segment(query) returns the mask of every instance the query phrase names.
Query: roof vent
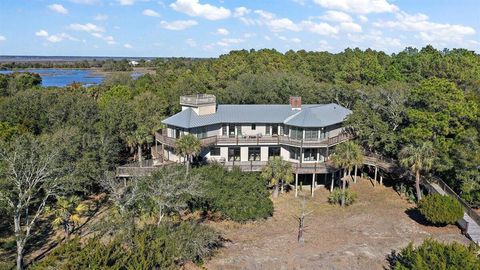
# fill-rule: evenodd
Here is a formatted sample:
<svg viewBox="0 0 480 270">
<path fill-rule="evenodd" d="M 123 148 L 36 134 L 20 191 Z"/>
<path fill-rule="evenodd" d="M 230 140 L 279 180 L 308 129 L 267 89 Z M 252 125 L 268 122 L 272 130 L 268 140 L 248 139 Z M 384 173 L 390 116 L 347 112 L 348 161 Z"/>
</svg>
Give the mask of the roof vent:
<svg viewBox="0 0 480 270">
<path fill-rule="evenodd" d="M 300 96 L 292 96 L 290 97 L 290 101 L 291 109 L 294 110 L 301 110 L 302 105 L 302 101 Z"/>
</svg>

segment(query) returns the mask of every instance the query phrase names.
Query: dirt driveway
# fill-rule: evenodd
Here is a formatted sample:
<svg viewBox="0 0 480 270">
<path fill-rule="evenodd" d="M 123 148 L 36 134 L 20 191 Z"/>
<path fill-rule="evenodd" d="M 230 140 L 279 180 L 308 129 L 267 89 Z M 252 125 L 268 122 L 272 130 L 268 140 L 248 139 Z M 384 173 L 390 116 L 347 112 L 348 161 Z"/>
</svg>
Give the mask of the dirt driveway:
<svg viewBox="0 0 480 270">
<path fill-rule="evenodd" d="M 397 250 L 405 246 L 411 241 L 418 243 L 428 236 L 443 241 L 457 241 L 466 244 L 470 243 L 455 225 L 439 228 L 422 225 L 408 214 L 412 205 L 400 197 L 392 188 L 380 186 L 374 187 L 366 180 L 361 180 L 350 187 L 358 193 L 357 203 L 344 209 L 327 204 L 328 191 L 322 188 L 317 190 L 313 199 L 307 198 L 307 208 L 311 213 L 306 219 L 305 244 L 301 245 L 297 242 L 298 223 L 296 219 L 300 212 L 300 199 L 294 198 L 293 194 L 282 194 L 275 202 L 275 212 L 273 217 L 265 221 L 240 225 L 226 222 L 210 224 L 224 233 L 225 237 L 231 241 L 210 261 L 205 266 L 209 269 L 382 269 L 389 266 L 385 258 L 393 249 Z"/>
</svg>

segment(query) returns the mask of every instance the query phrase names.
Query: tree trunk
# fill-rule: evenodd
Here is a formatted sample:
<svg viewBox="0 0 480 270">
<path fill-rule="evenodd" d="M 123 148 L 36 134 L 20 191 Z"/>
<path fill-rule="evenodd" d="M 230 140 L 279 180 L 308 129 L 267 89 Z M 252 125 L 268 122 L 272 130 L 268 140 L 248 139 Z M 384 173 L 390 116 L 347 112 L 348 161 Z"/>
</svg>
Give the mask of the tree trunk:
<svg viewBox="0 0 480 270">
<path fill-rule="evenodd" d="M 17 251 L 16 266 L 17 270 L 22 270 L 24 269 L 23 260 L 24 246 L 24 242 L 21 236 L 25 237 L 21 231 L 21 222 L 20 220 L 21 216 L 19 212 L 15 210 L 14 217 L 14 229 L 16 240 Z"/>
<path fill-rule="evenodd" d="M 17 270 L 23 270 L 24 268 L 23 257 L 24 247 L 22 243 L 21 244 L 21 240 L 17 240 L 17 253 L 16 266 Z"/>
<path fill-rule="evenodd" d="M 416 178 L 415 185 L 416 189 L 417 201 L 419 201 L 423 198 L 422 197 L 420 186 L 420 172 L 418 169 L 416 172 Z"/>
<path fill-rule="evenodd" d="M 187 161 L 186 159 L 186 174 L 188 177 L 189 172 L 190 162 L 190 157 L 188 154 L 186 157 Z"/>
<path fill-rule="evenodd" d="M 284 192 L 284 184 L 282 179 L 280 183 L 281 183 L 281 185 L 280 189 L 281 189 L 280 193 L 283 194 Z"/>
<path fill-rule="evenodd" d="M 278 184 L 277 182 L 274 186 L 274 191 L 273 189 L 272 196 L 273 198 L 277 198 L 278 197 L 279 189 Z"/>
<path fill-rule="evenodd" d="M 143 167 L 142 160 L 142 147 L 140 144 L 137 146 L 138 150 L 138 158 L 139 166 L 142 167 Z"/>
</svg>

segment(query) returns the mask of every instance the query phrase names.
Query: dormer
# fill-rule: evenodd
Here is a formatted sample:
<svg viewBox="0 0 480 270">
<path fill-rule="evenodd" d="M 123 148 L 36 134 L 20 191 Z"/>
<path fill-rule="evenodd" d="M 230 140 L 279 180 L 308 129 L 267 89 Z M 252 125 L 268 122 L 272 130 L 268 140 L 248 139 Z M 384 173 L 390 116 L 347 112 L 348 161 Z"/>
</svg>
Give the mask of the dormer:
<svg viewBox="0 0 480 270">
<path fill-rule="evenodd" d="M 197 95 L 181 96 L 180 99 L 180 104 L 182 107 L 182 111 L 190 107 L 197 115 L 205 115 L 214 114 L 216 111 L 216 98 L 214 95 L 206 94 L 195 94 Z"/>
</svg>

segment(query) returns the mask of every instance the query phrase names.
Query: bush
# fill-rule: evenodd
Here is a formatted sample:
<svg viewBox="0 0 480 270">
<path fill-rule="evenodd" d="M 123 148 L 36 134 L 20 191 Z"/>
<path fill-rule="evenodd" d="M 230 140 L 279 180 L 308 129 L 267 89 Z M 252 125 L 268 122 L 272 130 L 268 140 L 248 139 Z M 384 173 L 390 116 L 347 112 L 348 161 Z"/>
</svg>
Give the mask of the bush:
<svg viewBox="0 0 480 270">
<path fill-rule="evenodd" d="M 434 194 L 425 196 L 418 204 L 418 207 L 421 214 L 430 222 L 436 225 L 454 224 L 463 217 L 464 213 L 463 209 L 459 202 L 453 198 L 449 196 L 437 194 Z"/>
<path fill-rule="evenodd" d="M 331 204 L 341 204 L 342 195 L 343 193 L 341 189 L 337 188 L 335 188 L 332 193 L 328 196 L 328 202 Z M 357 195 L 355 192 L 351 191 L 348 189 L 346 189 L 345 192 L 345 205 L 347 206 L 353 204 L 357 197 Z"/>
<path fill-rule="evenodd" d="M 183 222 L 179 224 L 166 224 L 159 227 L 150 226 L 135 232 L 131 236 L 125 235 L 118 235 L 106 243 L 99 238 L 90 239 L 83 245 L 78 237 L 60 246 L 47 256 L 40 262 L 33 265 L 32 269 L 152 269 L 177 269 L 182 264 L 188 261 L 199 263 L 205 258 L 209 257 L 215 249 L 221 246 L 221 236 L 208 227 L 193 223 Z"/>
<path fill-rule="evenodd" d="M 204 178 L 205 200 L 202 206 L 205 210 L 220 212 L 224 218 L 239 222 L 244 222 L 250 220 L 261 219 L 269 217 L 273 214 L 273 204 L 269 197 L 269 193 L 265 181 L 261 179 L 258 173 L 243 173 L 239 169 L 235 169 L 229 172 L 219 165 L 202 166 L 195 171 Z"/>
<path fill-rule="evenodd" d="M 416 201 L 416 195 L 413 186 L 402 183 L 399 183 L 395 185 L 395 190 L 411 203 L 415 203 Z"/>
<path fill-rule="evenodd" d="M 415 248 L 412 243 L 411 243 L 398 254 L 394 252 L 389 259 L 390 259 L 391 268 L 397 270 L 414 269 L 419 270 L 442 269 L 480 269 L 480 260 L 476 253 L 478 251 L 476 246 L 472 244 L 468 247 L 455 242 L 448 244 L 440 243 L 432 239 L 426 239 L 421 245 Z"/>
</svg>

